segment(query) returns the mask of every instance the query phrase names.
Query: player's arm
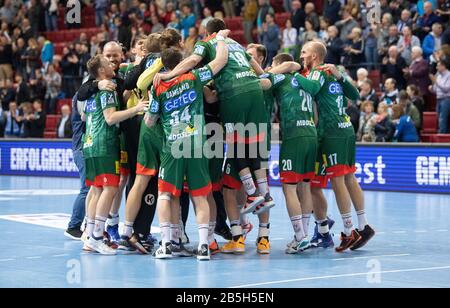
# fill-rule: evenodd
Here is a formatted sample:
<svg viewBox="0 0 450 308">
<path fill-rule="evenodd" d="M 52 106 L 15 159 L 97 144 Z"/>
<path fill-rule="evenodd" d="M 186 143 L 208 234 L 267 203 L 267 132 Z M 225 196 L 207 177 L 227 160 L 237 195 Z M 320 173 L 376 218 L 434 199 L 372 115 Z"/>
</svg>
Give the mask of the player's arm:
<svg viewBox="0 0 450 308">
<path fill-rule="evenodd" d="M 314 97 L 320 90 L 322 86 L 320 79 L 315 80 L 313 79 L 309 79 L 301 75 L 302 74 L 295 73 L 294 76 L 298 82 L 301 88 L 303 89 Z M 318 71 L 314 72 L 318 74 Z M 322 76 L 319 76 L 319 78 L 322 78 Z"/>
<path fill-rule="evenodd" d="M 153 79 L 153 84 L 157 85 L 159 84 L 161 80 L 168 80 L 185 73 L 191 70 L 195 67 L 202 61 L 203 57 L 200 57 L 202 56 L 195 54 L 193 54 L 187 58 L 180 63 L 171 71 L 167 73 L 156 73 Z"/>
<path fill-rule="evenodd" d="M 208 65 L 211 70 L 213 75 L 215 75 L 221 71 L 223 67 L 227 64 L 228 60 L 228 48 L 226 44 L 225 40 L 230 32 L 230 30 L 222 30 L 217 33 L 216 37 L 217 43 L 218 41 L 216 52 L 216 57 L 212 61 L 208 63 Z"/>
<path fill-rule="evenodd" d="M 213 104 L 219 101 L 218 98 L 217 91 L 210 88 L 211 87 L 205 86 L 203 89 L 204 100 L 209 104 Z"/>
<path fill-rule="evenodd" d="M 104 99 L 102 102 L 103 114 L 106 121 L 109 126 L 111 126 L 121 122 L 134 116 L 138 113 L 144 111 L 148 106 L 148 101 L 140 100 L 138 104 L 132 108 L 120 111 L 116 111 L 116 105 L 112 103 L 108 98 L 107 95 L 112 95 L 109 93 L 102 95 L 101 100 Z"/>
<path fill-rule="evenodd" d="M 151 99 L 150 97 L 151 102 L 147 112 L 144 117 L 144 121 L 147 127 L 151 127 L 155 125 L 160 115 L 160 103 L 156 100 L 155 89 L 156 88 L 152 87 L 151 92 Z"/>
<path fill-rule="evenodd" d="M 262 89 L 265 90 L 269 90 L 272 86 L 272 82 L 267 78 L 263 78 L 261 79 L 260 80 L 260 84 Z"/>
<path fill-rule="evenodd" d="M 268 72 L 275 74 L 282 74 L 300 71 L 302 68 L 302 67 L 299 63 L 292 61 L 287 61 L 274 68 L 270 69 L 270 71 Z"/>
<path fill-rule="evenodd" d="M 340 84 L 342 88 L 344 95 L 345 96 L 351 100 L 356 100 L 360 97 L 358 89 L 349 81 L 347 77 L 338 70 L 335 65 L 331 64 L 327 64 L 323 66 L 331 72 Z"/>
<path fill-rule="evenodd" d="M 137 88 L 141 91 L 139 92 L 144 93 L 144 96 L 147 96 L 147 89 L 149 88 L 153 81 L 155 75 L 164 67 L 160 58 L 158 58 L 157 60 L 140 75 L 137 81 Z"/>
<path fill-rule="evenodd" d="M 255 73 L 259 76 L 264 74 L 265 72 L 261 66 L 252 58 L 249 61 L 249 62 Z"/>
</svg>

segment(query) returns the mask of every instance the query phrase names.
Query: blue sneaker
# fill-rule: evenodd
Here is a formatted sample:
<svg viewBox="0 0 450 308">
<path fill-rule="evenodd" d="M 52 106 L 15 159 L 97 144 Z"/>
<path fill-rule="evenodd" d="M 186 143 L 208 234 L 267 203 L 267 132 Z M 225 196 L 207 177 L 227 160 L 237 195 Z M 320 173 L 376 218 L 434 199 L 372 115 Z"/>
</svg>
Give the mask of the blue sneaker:
<svg viewBox="0 0 450 308">
<path fill-rule="evenodd" d="M 109 235 L 110 239 L 111 242 L 115 243 L 119 243 L 119 242 L 121 239 L 118 228 L 119 228 L 119 226 L 118 224 L 113 226 L 107 225 L 107 226 L 106 230 Z"/>
<path fill-rule="evenodd" d="M 333 239 L 330 233 L 323 235 L 318 232 L 318 226 L 316 222 L 316 225 L 314 229 L 314 234 L 310 242 L 312 248 L 326 248 L 333 247 L 334 245 Z M 331 231 L 331 230 L 335 223 L 335 221 L 327 217 L 329 230 Z"/>
<path fill-rule="evenodd" d="M 154 244 L 156 244 L 158 241 L 150 232 L 147 238 L 146 242 Z"/>
</svg>

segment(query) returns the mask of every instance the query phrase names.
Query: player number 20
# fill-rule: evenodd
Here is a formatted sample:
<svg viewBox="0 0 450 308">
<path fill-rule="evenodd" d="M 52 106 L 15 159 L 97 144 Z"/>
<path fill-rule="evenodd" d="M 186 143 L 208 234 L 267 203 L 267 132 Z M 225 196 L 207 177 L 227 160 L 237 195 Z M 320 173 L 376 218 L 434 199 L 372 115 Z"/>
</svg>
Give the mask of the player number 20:
<svg viewBox="0 0 450 308">
<path fill-rule="evenodd" d="M 307 93 L 303 90 L 300 90 L 300 96 L 304 98 L 303 99 L 301 106 L 303 112 L 313 112 L 312 99 L 312 97 Z"/>
<path fill-rule="evenodd" d="M 282 167 L 283 171 L 291 171 L 292 169 L 292 162 L 289 158 L 289 160 L 282 160 L 282 165 L 283 165 Z"/>
</svg>

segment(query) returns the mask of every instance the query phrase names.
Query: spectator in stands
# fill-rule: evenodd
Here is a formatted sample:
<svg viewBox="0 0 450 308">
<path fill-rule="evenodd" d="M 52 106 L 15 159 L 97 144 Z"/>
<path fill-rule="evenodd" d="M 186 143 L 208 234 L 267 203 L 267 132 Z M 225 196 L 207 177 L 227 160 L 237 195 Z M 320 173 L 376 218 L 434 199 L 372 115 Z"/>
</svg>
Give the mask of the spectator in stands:
<svg viewBox="0 0 450 308">
<path fill-rule="evenodd" d="M 328 38 L 325 43 L 327 47 L 327 53 L 325 59 L 325 63 L 329 63 L 337 65 L 341 65 L 341 56 L 343 55 L 344 51 L 344 44 L 338 34 L 339 34 L 338 28 L 333 25 L 328 28 Z"/>
<path fill-rule="evenodd" d="M 311 21 L 312 25 L 314 31 L 318 32 L 320 29 L 320 22 L 319 17 L 315 11 L 315 7 L 314 3 L 310 2 L 308 2 L 305 4 L 305 8 L 304 10 L 306 15 L 306 19 L 304 20 L 308 19 Z"/>
<path fill-rule="evenodd" d="M 383 60 L 381 68 L 381 72 L 384 76 L 384 78 L 391 78 L 396 80 L 399 89 L 406 89 L 406 81 L 404 77 L 404 70 L 407 66 L 406 62 L 403 57 L 399 54 L 397 46 L 390 46 L 387 57 L 383 58 Z"/>
<path fill-rule="evenodd" d="M 419 139 L 416 128 L 413 121 L 410 116 L 406 115 L 404 109 L 402 105 L 396 105 L 392 107 L 393 111 L 393 123 L 396 125 L 396 129 L 393 138 L 394 141 L 403 142 L 419 142 Z"/>
<path fill-rule="evenodd" d="M 42 74 L 42 70 L 38 68 L 35 72 L 35 78 L 29 80 L 30 94 L 31 101 L 32 100 L 38 99 L 40 100 L 44 100 L 45 95 L 46 91 L 46 83 L 44 78 Z"/>
<path fill-rule="evenodd" d="M 382 101 L 378 106 L 377 112 L 377 116 L 372 120 L 372 125 L 374 125 L 374 130 L 376 138 L 375 139 L 376 142 L 391 142 L 394 132 L 394 128 L 389 115 L 388 110 L 388 106 Z"/>
<path fill-rule="evenodd" d="M 271 5 L 269 4 L 269 0 L 258 0 L 259 8 L 257 16 L 257 26 L 259 37 L 259 42 L 263 42 L 262 36 L 264 31 L 263 26 L 266 22 L 267 21 L 266 16 L 269 15 L 273 15 L 275 12 Z"/>
<path fill-rule="evenodd" d="M 378 36 L 378 41 L 377 46 L 378 52 L 380 59 L 383 59 L 388 53 L 389 48 L 392 46 L 397 46 L 399 38 L 399 34 L 396 25 L 391 25 L 386 28 L 377 29 L 376 35 Z M 392 19 L 391 14 L 384 14 L 383 19 L 386 23 Z"/>
<path fill-rule="evenodd" d="M 368 76 L 369 73 L 368 73 L 367 69 L 361 67 L 361 68 L 358 69 L 356 73 L 356 85 L 358 89 L 360 89 L 362 84 L 365 82 L 369 81 Z"/>
<path fill-rule="evenodd" d="M 398 103 L 398 92 L 399 94 L 396 84 L 397 84 L 396 80 L 392 78 L 387 78 L 384 84 L 384 92 L 381 99 L 387 106 L 390 106 Z"/>
<path fill-rule="evenodd" d="M 416 107 L 411 101 L 406 91 L 407 90 L 403 90 L 399 92 L 399 104 L 403 107 L 404 111 L 404 114 L 410 117 L 411 117 L 413 123 L 416 128 L 418 135 L 420 132 L 421 127 L 422 123 L 422 120 L 420 112 Z"/>
<path fill-rule="evenodd" d="M 420 47 L 420 42 L 419 38 L 414 35 L 412 35 L 411 29 L 408 27 L 404 27 L 402 32 L 403 34 L 400 38 L 397 44 L 398 50 L 401 55 L 405 60 L 408 66 L 411 62 L 411 52 L 413 47 Z"/>
<path fill-rule="evenodd" d="M 38 46 L 38 44 L 35 38 L 30 38 L 28 41 L 28 46 L 26 50 L 24 58 L 22 58 L 26 60 L 26 66 L 27 78 L 34 78 L 35 69 L 40 68 L 40 61 L 39 57 L 40 53 Z"/>
<path fill-rule="evenodd" d="M 25 58 L 26 52 L 25 40 L 22 37 L 18 38 L 16 42 L 13 41 L 12 46 L 12 50 L 13 52 L 12 57 L 13 69 L 23 75 L 27 74 L 26 73 L 26 62 Z"/>
<path fill-rule="evenodd" d="M 45 19 L 46 31 L 57 31 L 58 29 L 57 21 L 58 15 L 58 1 L 60 0 L 44 0 L 45 14 Z"/>
<path fill-rule="evenodd" d="M 38 44 L 41 51 L 41 60 L 43 67 L 44 71 L 46 71 L 49 64 L 53 62 L 54 50 L 53 44 L 43 36 L 38 37 Z"/>
<path fill-rule="evenodd" d="M 53 64 L 49 64 L 47 72 L 44 77 L 47 86 L 45 96 L 45 102 L 46 110 L 48 114 L 54 114 L 56 110 L 56 106 L 57 98 L 59 94 L 61 87 L 61 77 L 59 73 L 55 70 Z"/>
<path fill-rule="evenodd" d="M 419 89 L 416 85 L 412 84 L 409 84 L 406 89 L 409 99 L 414 106 L 418 109 L 420 113 L 421 123 L 423 123 L 423 114 L 425 106 L 424 99 L 423 99 Z"/>
<path fill-rule="evenodd" d="M 305 21 L 305 30 L 299 34 L 299 45 L 302 46 L 308 42 L 315 40 L 318 36 L 316 31 L 314 30 L 312 20 L 307 17 Z"/>
<path fill-rule="evenodd" d="M 273 58 L 277 53 L 280 47 L 279 35 L 280 33 L 279 27 L 274 22 L 274 16 L 269 13 L 266 17 L 266 21 L 262 27 L 262 40 L 263 44 L 267 49 L 267 65 L 270 66 Z"/>
<path fill-rule="evenodd" d="M 291 19 L 293 27 L 297 30 L 297 32 L 303 31 L 305 24 L 306 15 L 302 7 L 302 3 L 298 0 L 293 0 L 292 3 L 292 14 Z"/>
<path fill-rule="evenodd" d="M 13 74 L 12 65 L 13 60 L 13 56 L 12 46 L 10 42 L 6 36 L 1 34 L 0 39 L 0 81 L 3 80 L 12 78 Z"/>
<path fill-rule="evenodd" d="M 26 43 L 27 42 L 30 41 L 28 40 L 34 37 L 34 34 L 32 28 L 31 28 L 29 19 L 25 18 L 22 22 L 21 24 L 22 26 L 22 36 Z"/>
<path fill-rule="evenodd" d="M 15 101 L 11 101 L 9 104 L 9 108 L 8 111 L 4 111 L 5 125 L 4 134 L 5 138 L 16 138 L 20 137 L 20 133 L 21 125 L 19 118 L 20 118 L 19 111 L 19 110 Z"/>
<path fill-rule="evenodd" d="M 45 12 L 40 0 L 30 0 L 30 6 L 28 10 L 27 15 L 30 21 L 30 24 L 32 31 L 34 38 L 35 36 L 36 38 L 40 31 L 45 31 Z"/>
<path fill-rule="evenodd" d="M 417 19 L 416 28 L 417 34 L 421 40 L 432 30 L 432 25 L 437 22 L 440 22 L 440 17 L 436 15 L 434 11 L 433 4 L 429 1 L 428 1 L 424 3 L 424 15 L 420 17 Z"/>
<path fill-rule="evenodd" d="M 165 10 L 162 16 L 162 21 L 165 26 L 171 21 L 172 13 L 175 12 L 175 7 L 173 2 L 168 2 L 167 1 Z M 204 15 L 206 19 L 208 15 L 205 13 L 205 9 L 207 8 L 206 6 L 203 11 L 203 15 Z M 209 12 L 210 15 L 211 13 L 211 12 L 208 7 Z M 202 25 L 205 26 L 206 26 L 206 24 Z"/>
<path fill-rule="evenodd" d="M 439 133 L 444 134 L 449 133 L 449 127 L 448 118 L 450 114 L 450 61 L 447 59 L 439 59 L 437 66 L 437 75 L 429 75 L 433 85 L 430 87 L 430 91 L 436 93 L 437 101 L 437 109 L 439 120 Z"/>
<path fill-rule="evenodd" d="M 18 73 L 15 74 L 16 90 L 17 88 L 16 94 L 16 98 L 15 100 L 19 106 L 23 103 L 28 102 L 30 102 L 31 97 L 30 89 L 27 83 L 24 79 L 23 76 Z"/>
<path fill-rule="evenodd" d="M 180 31 L 181 29 L 180 21 L 179 18 L 179 14 L 177 12 L 173 12 L 171 17 L 171 21 L 168 23 L 166 28 L 171 28 Z"/>
<path fill-rule="evenodd" d="M 375 32 L 376 30 L 376 25 L 369 25 L 364 32 L 365 44 L 365 48 L 364 52 L 365 58 L 367 64 L 367 68 L 371 70 L 375 69 L 375 65 L 378 64 L 379 60 L 378 62 L 379 57 L 377 48 L 378 40 L 378 39 Z"/>
<path fill-rule="evenodd" d="M 360 110 L 360 109 L 356 104 L 356 102 L 348 102 L 348 105 L 346 109 L 346 113 L 349 117 L 353 128 L 356 134 L 359 128 Z"/>
<path fill-rule="evenodd" d="M 0 81 L 1 88 L 0 86 L 0 107 L 4 110 L 8 110 L 10 102 L 15 100 L 16 93 L 13 87 L 11 79 L 6 79 L 2 81 Z"/>
<path fill-rule="evenodd" d="M 288 53 L 292 55 L 294 59 L 297 59 L 298 49 L 297 47 L 298 43 L 297 39 L 298 35 L 297 30 L 292 26 L 292 22 L 289 18 L 286 22 L 286 27 L 283 31 L 282 47 L 283 51 L 283 52 Z"/>
<path fill-rule="evenodd" d="M 225 15 L 227 17 L 233 17 L 235 16 L 234 1 L 232 0 L 222 0 L 222 5 L 224 9 Z"/>
<path fill-rule="evenodd" d="M 114 36 L 116 40 L 120 42 L 125 48 L 129 49 L 131 44 L 131 38 L 132 36 L 131 29 L 123 24 L 122 20 L 120 17 L 116 17 L 114 21 L 114 23 L 116 27 L 116 32 L 114 32 Z"/>
<path fill-rule="evenodd" d="M 375 142 L 376 137 L 375 136 L 375 125 L 374 125 L 377 114 L 374 111 L 374 105 L 372 101 L 366 100 L 361 105 L 361 110 L 359 122 L 359 128 L 356 135 L 357 137 L 357 141 L 368 142 Z"/>
<path fill-rule="evenodd" d="M 408 27 L 412 29 L 413 23 L 413 21 L 411 17 L 411 13 L 410 10 L 406 9 L 404 9 L 401 14 L 400 20 L 397 23 L 397 28 L 399 33 L 402 33 L 404 27 Z"/>
<path fill-rule="evenodd" d="M 76 79 L 79 75 L 80 69 L 79 59 L 75 52 L 64 46 L 63 53 L 63 57 L 61 63 L 61 68 L 63 81 L 62 83 L 63 91 L 66 97 L 70 97 L 74 95 L 75 92 L 78 87 L 78 83 Z"/>
<path fill-rule="evenodd" d="M 351 14 L 350 9 L 349 7 L 345 7 L 342 11 L 342 15 L 341 20 L 335 23 L 335 24 L 338 28 L 340 33 L 340 37 L 343 42 L 345 42 L 350 39 L 349 36 L 353 28 L 358 27 L 359 27 L 359 23 L 355 20 Z"/>
<path fill-rule="evenodd" d="M 361 99 L 357 100 L 357 105 L 359 106 L 365 101 L 370 101 L 372 102 L 374 106 L 374 110 L 377 110 L 379 100 L 375 90 L 372 86 L 372 81 L 369 79 L 361 83 L 360 90 L 360 98 Z"/>
<path fill-rule="evenodd" d="M 46 114 L 42 107 L 42 102 L 39 100 L 35 100 L 33 103 L 33 110 L 31 114 L 24 115 L 23 123 L 26 133 L 25 137 L 36 138 L 43 138 L 44 134 L 46 118 Z"/>
<path fill-rule="evenodd" d="M 159 20 L 158 16 L 156 15 L 152 15 L 151 18 L 152 27 L 151 29 L 151 33 L 157 33 L 161 32 L 165 29 L 163 25 Z"/>
<path fill-rule="evenodd" d="M 0 103 L 0 138 L 3 138 L 4 136 L 4 132 L 6 121 L 6 116 Z"/>
<path fill-rule="evenodd" d="M 86 45 L 76 41 L 75 46 L 75 52 L 79 60 L 79 72 L 77 75 L 78 78 L 83 77 L 87 75 L 87 62 L 89 61 L 90 57 L 90 53 L 88 52 L 88 48 Z"/>
<path fill-rule="evenodd" d="M 428 88 L 431 82 L 429 78 L 430 71 L 428 62 L 423 58 L 423 53 L 421 47 L 413 47 L 411 55 L 412 57 L 412 61 L 409 67 L 404 70 L 408 79 L 408 84 L 413 84 L 418 87 L 423 96 L 429 94 Z"/>
<path fill-rule="evenodd" d="M 350 76 L 354 79 L 356 79 L 356 73 L 357 69 L 363 65 L 365 61 L 364 54 L 364 41 L 362 38 L 362 30 L 359 28 L 353 28 L 349 37 L 351 41 L 344 48 L 344 62 L 347 66 L 350 72 Z"/>
<path fill-rule="evenodd" d="M 249 44 L 254 42 L 253 39 L 252 31 L 258 12 L 258 8 L 257 1 L 255 0 L 245 0 L 245 5 L 243 9 L 243 19 L 244 35 L 246 40 Z M 210 15 L 208 21 L 213 18 Z M 206 30 L 205 30 L 203 35 L 206 34 Z M 204 28 L 206 29 L 206 23 L 205 24 Z M 204 21 L 207 18 L 205 17 Z"/>
<path fill-rule="evenodd" d="M 196 21 L 196 16 L 192 13 L 192 9 L 190 5 L 186 3 L 181 6 L 182 16 L 180 24 L 181 24 L 181 29 L 183 38 L 187 38 L 189 34 L 189 30 L 191 27 L 195 27 Z"/>
<path fill-rule="evenodd" d="M 61 106 L 61 117 L 57 124 L 56 128 L 57 138 L 72 138 L 72 131 L 71 114 L 69 105 L 65 104 L 66 105 Z"/>
<path fill-rule="evenodd" d="M 434 23 L 432 26 L 432 30 L 429 34 L 425 36 L 422 46 L 423 50 L 423 55 L 425 59 L 429 59 L 430 56 L 437 51 L 441 49 L 442 43 L 442 37 L 443 29 L 441 24 L 439 23 Z"/>
<path fill-rule="evenodd" d="M 0 9 L 0 19 L 3 21 L 9 23 L 7 24 L 12 24 L 15 16 L 16 16 L 17 10 L 12 3 L 12 0 L 5 0 L 2 7 Z"/>
<path fill-rule="evenodd" d="M 329 20 L 331 24 L 335 24 L 339 19 L 339 14 L 341 7 L 341 2 L 338 0 L 327 0 L 323 2 L 325 2 L 324 13 L 325 18 Z"/>
<path fill-rule="evenodd" d="M 195 43 L 199 40 L 198 31 L 196 27 L 191 27 L 191 29 L 189 31 L 189 35 L 187 39 L 185 40 L 184 44 L 184 48 L 187 54 L 191 54 L 194 50 Z"/>
<path fill-rule="evenodd" d="M 318 38 L 323 41 L 325 42 L 328 38 L 328 29 L 330 25 L 330 21 L 322 16 L 320 18 L 320 30 L 318 34 Z"/>
<path fill-rule="evenodd" d="M 246 7 L 244 10 L 244 33 L 245 33 L 250 35 L 251 38 L 251 33 L 255 18 L 256 18 L 257 6 L 256 0 L 246 0 Z M 200 36 L 205 37 L 207 34 L 206 30 L 206 26 L 209 21 L 213 19 L 211 10 L 208 7 L 204 7 L 203 12 L 204 17 L 201 22 L 200 24 L 199 33 Z M 246 20 L 251 22 L 252 23 L 246 25 Z M 246 36 L 247 42 L 250 42 L 247 37 Z M 251 15 L 252 11 L 254 15 Z M 248 34 L 245 32 L 248 31 Z M 250 14 L 250 15 L 246 15 L 246 14 Z M 245 18 L 249 18 L 248 20 Z M 170 18 L 169 21 L 170 23 Z"/>
<path fill-rule="evenodd" d="M 421 17 L 425 14 L 425 10 L 424 6 L 425 2 L 430 2 L 432 5 L 432 10 L 437 9 L 437 1 L 439 0 L 430 0 L 426 1 L 422 0 L 418 0 L 416 5 L 415 10 L 417 13 L 417 17 Z"/>
<path fill-rule="evenodd" d="M 106 16 L 107 8 L 109 4 L 108 2 L 110 1 L 106 0 L 96 0 L 95 3 L 95 22 L 97 27 L 98 27 L 102 24 L 104 20 L 104 16 Z"/>
</svg>

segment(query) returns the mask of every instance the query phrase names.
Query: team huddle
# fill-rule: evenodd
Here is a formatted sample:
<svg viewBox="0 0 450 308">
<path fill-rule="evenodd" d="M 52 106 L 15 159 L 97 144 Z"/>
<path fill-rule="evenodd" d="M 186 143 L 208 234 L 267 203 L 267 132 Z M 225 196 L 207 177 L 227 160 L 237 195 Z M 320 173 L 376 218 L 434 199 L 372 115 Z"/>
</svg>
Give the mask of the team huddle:
<svg viewBox="0 0 450 308">
<path fill-rule="evenodd" d="M 344 226 L 337 252 L 360 249 L 376 234 L 366 220 L 363 193 L 355 176 L 355 132 L 346 113 L 347 101 L 359 98 L 358 91 L 334 65 L 323 64 L 327 48 L 320 42 L 312 41 L 301 47 L 301 66 L 288 54 L 277 54 L 268 70 L 262 69 L 266 56 L 265 46 L 252 44 L 246 49 L 229 37 L 230 32 L 221 19 L 212 19 L 206 26 L 208 37 L 196 43 L 193 54 L 184 59 L 182 37 L 172 29 L 137 39 L 132 48 L 137 63 L 121 64 L 121 46 L 111 41 L 104 46 L 103 53 L 92 58 L 87 65 L 91 79 L 79 89 L 87 98 L 82 105 L 82 116 L 86 123 L 86 131 L 83 137 L 83 151 L 86 168 L 86 184 L 91 187 L 86 202 L 86 227 L 83 236 L 84 250 L 110 255 L 116 254 L 118 250 L 150 253 L 151 248 L 143 243 L 133 227 L 141 205 L 140 201 L 151 179 L 157 177 L 158 183 L 157 212 L 161 236 L 159 247 L 153 252 L 154 258 L 163 259 L 179 256 L 196 256 L 198 260 L 208 260 L 216 253 L 241 254 L 245 252 L 245 239 L 253 227 L 248 217 L 252 213 L 258 217 L 259 226 L 256 248 L 259 254 L 270 254 L 270 209 L 276 205 L 270 193 L 267 168 L 270 150 L 272 116 L 275 109 L 279 110 L 281 143 L 279 163 L 280 175 L 286 205 L 294 233 L 284 252 L 295 255 L 309 248 L 327 248 L 335 246 L 330 230 L 335 222 L 327 217 L 327 202 L 322 191 L 330 181 Z M 184 233 L 180 218 L 180 195 L 188 193 L 194 206 L 199 238 L 198 246 L 191 251 L 182 239 Z M 112 239 L 104 229 L 107 219 L 118 225 L 117 213 L 129 173 L 128 161 L 136 161 L 136 177 L 126 200 L 124 228 L 119 239 Z M 229 241 L 220 248 L 214 236 L 219 206 L 213 196 L 221 192 L 231 229 Z M 122 133 L 122 125 L 135 116 L 143 118 L 136 136 L 137 154 L 127 149 L 128 136 Z M 312 238 L 308 234 L 310 218 L 313 214 L 317 223 Z M 352 223 L 352 204 L 358 216 L 358 229 Z M 126 90 L 116 81 L 119 76 L 131 90 Z"/>
</svg>

